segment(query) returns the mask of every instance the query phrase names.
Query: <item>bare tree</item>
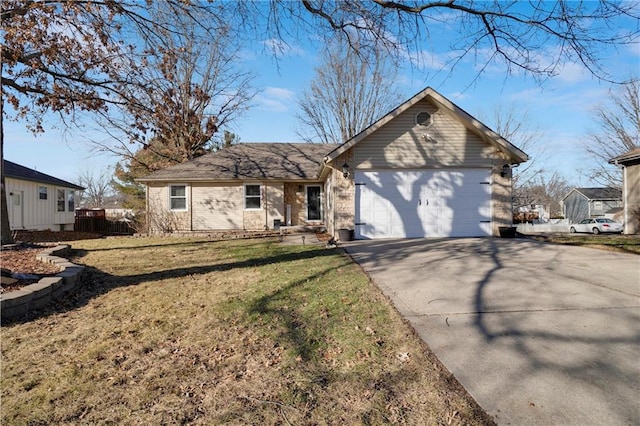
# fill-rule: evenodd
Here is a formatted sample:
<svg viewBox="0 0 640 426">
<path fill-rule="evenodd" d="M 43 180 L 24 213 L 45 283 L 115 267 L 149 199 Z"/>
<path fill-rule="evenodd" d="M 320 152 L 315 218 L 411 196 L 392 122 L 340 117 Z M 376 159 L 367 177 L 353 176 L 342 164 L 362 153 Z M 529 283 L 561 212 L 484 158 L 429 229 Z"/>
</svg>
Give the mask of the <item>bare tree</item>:
<svg viewBox="0 0 640 426">
<path fill-rule="evenodd" d="M 475 62 L 481 72 L 494 63 L 505 64 L 508 74 L 523 72 L 541 81 L 557 74 L 565 63 L 579 63 L 599 79 L 609 80 L 613 78 L 605 67 L 608 59 L 607 48 L 623 47 L 638 40 L 640 29 L 636 24 L 640 14 L 640 10 L 634 1 L 617 1 L 580 2 L 560 0 L 551 2 L 542 0 L 526 2 L 496 0 L 492 1 L 376 0 L 329 1 L 319 0 L 303 0 L 299 2 L 284 0 L 270 0 L 267 18 L 276 37 L 286 37 L 288 33 L 281 23 L 286 20 L 297 22 L 296 28 L 309 28 L 326 43 L 337 33 L 352 41 L 351 47 L 358 51 L 383 49 L 398 59 L 405 59 L 410 49 L 420 50 L 423 40 L 439 41 L 439 33 L 431 29 L 445 23 L 459 35 L 448 44 L 448 51 L 452 53 L 449 65 L 453 67 L 468 56 Z M 630 30 L 620 29 L 618 19 L 627 19 Z M 244 9 L 250 8 L 244 2 L 240 2 Z M 245 16 L 253 14 L 245 10 Z"/>
<path fill-rule="evenodd" d="M 86 169 L 80 172 L 76 180 L 79 185 L 85 188 L 80 195 L 79 205 L 89 208 L 103 207 L 108 197 L 113 196 L 113 173 L 110 168 L 106 168 L 99 171 L 94 171 Z"/>
<path fill-rule="evenodd" d="M 40 1 L 24 0 L 3 0 L 1 14 L 2 30 L 2 120 L 9 116 L 25 121 L 33 132 L 43 132 L 42 121 L 47 112 L 59 113 L 63 119 L 74 116 L 79 111 L 103 111 L 110 106 L 136 103 L 137 99 L 129 96 L 131 85 L 135 84 L 134 76 L 143 69 L 145 52 L 138 50 L 133 34 L 143 34 L 148 39 L 153 39 L 160 34 L 160 30 L 177 33 L 174 19 L 152 20 L 145 2 L 104 2 L 61 0 Z M 154 4 L 163 3 L 169 17 L 193 17 L 197 13 L 211 10 L 200 3 L 175 0 L 158 0 Z M 2 174 L 2 243 L 12 240 L 8 231 L 8 218 L 4 188 L 4 174 Z M 206 29 L 209 21 L 216 22 L 216 15 L 210 12 L 207 19 L 194 21 Z M 4 135 L 0 135 L 0 154 L 3 154 Z M 4 108 L 5 102 L 13 108 L 14 115 Z"/>
<path fill-rule="evenodd" d="M 517 203 L 519 206 L 536 205 L 544 205 L 548 210 L 552 217 L 559 217 L 562 213 L 561 199 L 567 195 L 571 188 L 568 181 L 556 172 L 548 174 L 536 174 L 527 184 L 522 186 L 517 193 Z"/>
<path fill-rule="evenodd" d="M 300 137 L 309 142 L 318 141 L 325 143 L 341 143 L 351 138 L 364 129 L 397 104 L 400 96 L 395 79 L 397 71 L 393 63 L 381 52 L 377 51 L 370 57 L 352 54 L 344 41 L 331 43 L 324 51 L 321 64 L 315 69 L 315 76 L 308 90 L 304 91 L 299 103 L 302 112 L 297 116 L 300 128 L 297 132 Z"/>
<path fill-rule="evenodd" d="M 134 159 L 138 149 L 156 150 L 156 154 L 166 160 L 158 164 L 160 168 L 190 160 L 220 146 L 224 141 L 218 130 L 228 126 L 248 109 L 256 91 L 250 84 L 254 74 L 242 70 L 238 64 L 237 58 L 240 50 L 239 37 L 225 21 L 212 28 L 203 29 L 199 23 L 209 15 L 195 12 L 188 16 L 168 16 L 165 4 L 151 6 L 149 13 L 156 20 L 169 19 L 174 21 L 171 31 L 160 27 L 152 38 L 145 37 L 145 33 L 138 34 L 145 43 L 144 68 L 133 77 L 135 84 L 128 86 L 126 98 L 136 100 L 108 110 L 100 122 L 103 128 L 122 137 L 114 137 L 107 141 L 95 141 L 98 147 L 126 159 Z M 148 172 L 159 169 L 152 166 Z"/>
<path fill-rule="evenodd" d="M 508 106 L 498 105 L 493 109 L 490 117 L 485 118 L 486 123 L 490 123 L 493 130 L 525 152 L 529 155 L 529 161 L 519 165 L 513 169 L 513 194 L 514 200 L 527 200 L 531 198 L 526 194 L 532 186 L 538 186 L 542 175 L 553 176 L 555 171 L 549 170 L 544 166 L 548 157 L 548 144 L 543 130 L 533 122 L 528 110 L 518 108 L 512 105 Z M 529 200 L 523 204 L 532 204 Z"/>
<path fill-rule="evenodd" d="M 590 170 L 590 178 L 599 184 L 605 186 L 618 187 L 622 186 L 622 177 L 618 168 L 608 163 L 610 159 L 640 147 L 640 79 L 635 79 L 628 83 L 611 91 L 607 104 L 595 107 L 593 114 L 594 122 L 598 128 L 590 132 L 586 139 L 585 149 L 596 162 L 596 166 Z"/>
</svg>

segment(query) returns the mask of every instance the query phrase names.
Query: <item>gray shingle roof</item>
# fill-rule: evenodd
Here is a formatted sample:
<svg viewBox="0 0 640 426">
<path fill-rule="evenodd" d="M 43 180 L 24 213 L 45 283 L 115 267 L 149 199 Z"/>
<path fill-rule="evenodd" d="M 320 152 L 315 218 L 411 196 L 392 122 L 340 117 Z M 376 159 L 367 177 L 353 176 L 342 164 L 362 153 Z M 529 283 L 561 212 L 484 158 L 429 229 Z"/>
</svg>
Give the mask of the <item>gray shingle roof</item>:
<svg viewBox="0 0 640 426">
<path fill-rule="evenodd" d="M 622 193 L 621 189 L 615 188 L 574 188 L 579 192 L 584 195 L 587 199 L 592 200 L 622 200 Z"/>
<path fill-rule="evenodd" d="M 199 181 L 249 179 L 288 180 L 313 180 L 319 177 L 323 160 L 326 155 L 338 146 L 333 144 L 287 143 L 241 143 L 194 159 L 188 162 L 176 165 L 154 172 L 147 176 L 138 180 L 142 182 L 155 181 Z"/>
<path fill-rule="evenodd" d="M 80 186 L 63 180 L 37 171 L 7 160 L 3 160 L 3 170 L 5 177 L 30 181 L 34 182 L 54 185 L 77 190 L 84 190 L 84 188 Z"/>
</svg>

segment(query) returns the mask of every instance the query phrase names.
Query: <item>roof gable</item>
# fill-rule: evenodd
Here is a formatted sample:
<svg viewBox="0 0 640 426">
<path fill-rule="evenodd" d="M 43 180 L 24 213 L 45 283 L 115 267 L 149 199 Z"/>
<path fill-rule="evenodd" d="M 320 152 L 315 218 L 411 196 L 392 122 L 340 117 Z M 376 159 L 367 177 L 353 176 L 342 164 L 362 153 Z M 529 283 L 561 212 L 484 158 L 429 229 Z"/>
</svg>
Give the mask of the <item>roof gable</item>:
<svg viewBox="0 0 640 426">
<path fill-rule="evenodd" d="M 83 190 L 86 189 L 80 186 L 63 180 L 37 171 L 7 160 L 3 160 L 3 172 L 6 177 L 39 183 L 48 184 L 78 190 Z"/>
<path fill-rule="evenodd" d="M 447 111 L 453 115 L 466 127 L 477 134 L 484 140 L 509 155 L 514 165 L 528 160 L 528 156 L 522 151 L 469 114 L 465 111 L 431 88 L 428 87 L 412 97 L 393 110 L 351 139 L 339 146 L 326 157 L 325 161 L 331 161 L 375 132 L 419 102 L 427 98 L 439 108 Z"/>
<path fill-rule="evenodd" d="M 147 176 L 137 180 L 142 182 L 157 181 L 197 181 L 230 180 L 317 180 L 321 170 L 323 157 L 338 146 L 334 144 L 287 143 L 241 143 L 196 158 L 188 162 L 179 164 L 154 172 Z"/>
</svg>

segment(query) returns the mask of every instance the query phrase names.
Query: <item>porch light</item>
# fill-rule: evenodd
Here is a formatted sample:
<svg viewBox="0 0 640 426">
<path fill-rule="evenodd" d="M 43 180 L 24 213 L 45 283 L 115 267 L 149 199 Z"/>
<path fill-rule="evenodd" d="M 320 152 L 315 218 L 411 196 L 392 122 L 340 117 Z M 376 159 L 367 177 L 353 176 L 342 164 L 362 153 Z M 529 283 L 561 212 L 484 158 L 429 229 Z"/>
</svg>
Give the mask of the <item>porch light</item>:
<svg viewBox="0 0 640 426">
<path fill-rule="evenodd" d="M 501 173 L 501 177 L 505 177 L 509 173 L 510 167 L 510 165 L 508 164 L 504 164 Z"/>
<path fill-rule="evenodd" d="M 342 169 L 343 177 L 348 179 L 350 171 L 349 170 L 349 165 L 345 162 L 343 166 L 342 165 Z"/>
</svg>

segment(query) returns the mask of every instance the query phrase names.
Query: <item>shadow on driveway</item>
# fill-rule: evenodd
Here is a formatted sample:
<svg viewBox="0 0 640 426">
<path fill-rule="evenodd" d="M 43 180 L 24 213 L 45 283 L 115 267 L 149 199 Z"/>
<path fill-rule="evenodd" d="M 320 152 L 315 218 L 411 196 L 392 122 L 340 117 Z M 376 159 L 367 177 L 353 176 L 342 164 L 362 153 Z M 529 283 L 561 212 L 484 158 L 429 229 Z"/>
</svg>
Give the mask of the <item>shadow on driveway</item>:
<svg viewBox="0 0 640 426">
<path fill-rule="evenodd" d="M 640 363 L 637 356 L 640 339 L 640 256 L 520 240 L 466 239 L 360 241 L 348 244 L 347 250 L 389 297 L 440 359 L 485 409 L 502 424 L 640 424 Z"/>
</svg>

